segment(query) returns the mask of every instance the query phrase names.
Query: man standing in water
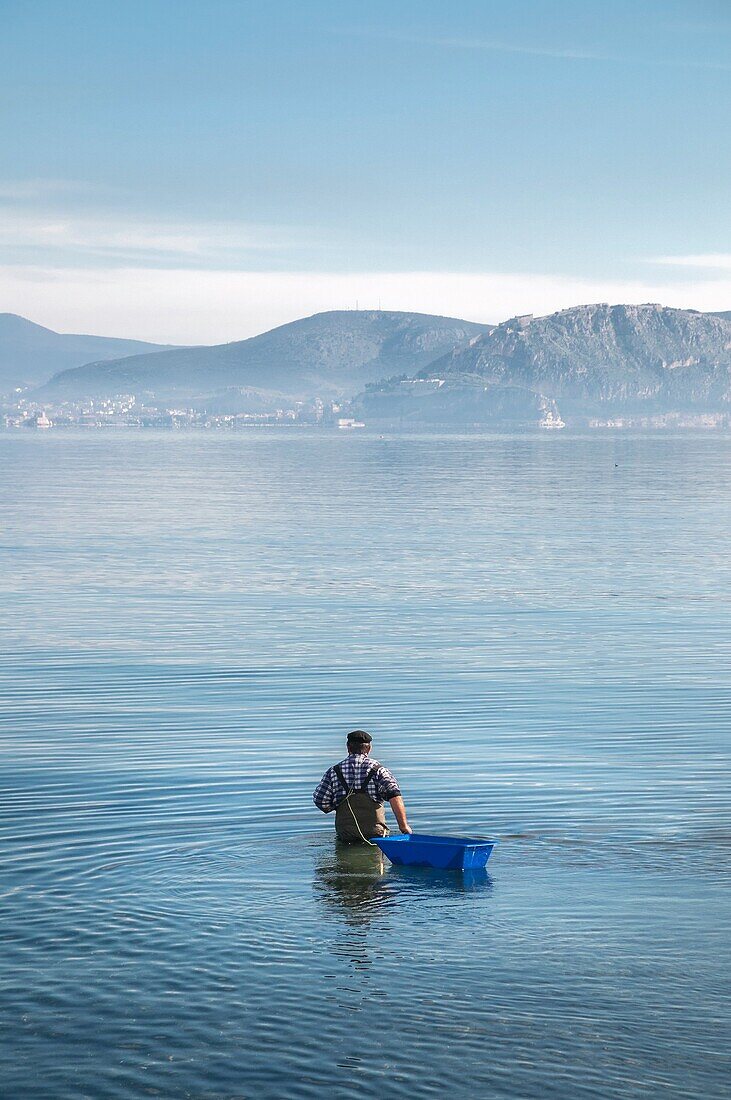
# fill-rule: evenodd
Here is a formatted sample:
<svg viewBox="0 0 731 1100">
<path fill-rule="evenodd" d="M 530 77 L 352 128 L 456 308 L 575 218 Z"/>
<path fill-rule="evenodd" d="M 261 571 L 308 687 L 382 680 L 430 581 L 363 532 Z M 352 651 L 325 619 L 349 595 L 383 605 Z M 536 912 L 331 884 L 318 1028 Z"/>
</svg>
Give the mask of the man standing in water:
<svg viewBox="0 0 731 1100">
<path fill-rule="evenodd" d="M 385 836 L 389 833 L 385 817 L 384 802 L 388 801 L 395 816 L 401 833 L 409 834 L 413 831 L 408 825 L 404 803 L 397 781 L 388 769 L 370 757 L 372 738 L 366 731 L 354 730 L 347 737 L 348 757 L 326 771 L 312 796 L 315 804 L 324 814 L 336 810 L 335 827 L 338 838 L 348 843 L 367 841 L 370 837 Z"/>
</svg>

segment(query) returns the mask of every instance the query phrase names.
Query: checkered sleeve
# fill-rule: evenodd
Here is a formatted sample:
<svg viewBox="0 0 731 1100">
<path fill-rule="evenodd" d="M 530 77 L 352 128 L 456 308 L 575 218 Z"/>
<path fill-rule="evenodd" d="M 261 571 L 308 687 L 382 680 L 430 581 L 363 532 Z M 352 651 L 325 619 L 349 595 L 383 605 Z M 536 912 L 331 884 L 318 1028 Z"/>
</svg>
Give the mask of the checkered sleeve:
<svg viewBox="0 0 731 1100">
<path fill-rule="evenodd" d="M 397 781 L 391 772 L 385 767 L 381 765 L 375 777 L 377 796 L 379 801 L 387 801 L 401 794 L 399 786 Z"/>
<path fill-rule="evenodd" d="M 313 800 L 316 806 L 324 813 L 328 813 L 336 808 L 334 793 L 334 775 L 332 767 L 323 776 L 313 794 Z"/>
</svg>

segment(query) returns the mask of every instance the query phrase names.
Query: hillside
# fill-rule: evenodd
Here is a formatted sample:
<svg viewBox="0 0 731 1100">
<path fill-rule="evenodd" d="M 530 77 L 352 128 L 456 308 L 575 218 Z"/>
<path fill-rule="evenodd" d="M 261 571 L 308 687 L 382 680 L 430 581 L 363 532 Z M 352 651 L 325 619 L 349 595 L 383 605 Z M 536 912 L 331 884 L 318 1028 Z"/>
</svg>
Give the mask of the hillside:
<svg viewBox="0 0 731 1100">
<path fill-rule="evenodd" d="M 1 313 L 0 318 L 0 393 L 8 391 L 17 386 L 41 384 L 60 371 L 79 366 L 92 360 L 118 359 L 123 356 L 157 352 L 171 347 L 141 341 L 77 334 L 61 334 L 12 313 Z"/>
<path fill-rule="evenodd" d="M 493 328 L 421 370 L 419 378 L 444 380 L 429 398 L 430 419 L 449 418 L 451 406 L 471 408 L 466 400 L 455 401 L 454 392 L 477 394 L 485 418 L 493 395 L 498 402 L 504 401 L 504 386 L 553 402 L 563 417 L 676 412 L 731 412 L 731 321 L 711 314 L 652 305 L 597 305 L 577 306 L 545 317 L 517 317 Z M 378 399 L 386 410 L 390 390 L 397 416 L 412 416 L 418 394 L 404 405 L 404 387 L 391 384 L 365 394 L 358 402 L 365 413 Z"/>
<path fill-rule="evenodd" d="M 487 326 L 455 319 L 410 313 L 375 311 L 338 311 L 317 314 L 285 325 L 240 342 L 175 350 L 152 355 L 138 355 L 115 362 L 95 362 L 57 375 L 38 395 L 54 399 L 111 396 L 118 393 L 148 394 L 156 399 L 178 400 L 198 398 L 228 390 L 252 390 L 296 397 L 353 395 L 367 383 L 394 374 L 412 374 L 485 330 Z"/>
<path fill-rule="evenodd" d="M 492 425 L 532 426 L 550 416 L 558 417 L 558 408 L 555 402 L 537 393 L 522 387 L 503 384 L 485 386 L 456 380 L 433 386 L 427 381 L 403 381 L 397 379 L 371 387 L 354 399 L 353 410 L 356 415 L 371 424 L 382 422 L 394 427 L 442 424 L 463 426 Z"/>
<path fill-rule="evenodd" d="M 696 407 L 716 408 L 731 401 L 731 321 L 713 315 L 652 305 L 599 305 L 578 306 L 542 318 L 524 317 L 507 321 L 477 339 L 467 349 L 461 349 L 431 365 L 426 374 L 461 379 L 472 376 L 484 381 L 519 385 L 561 401 L 563 409 L 659 410 Z"/>
</svg>

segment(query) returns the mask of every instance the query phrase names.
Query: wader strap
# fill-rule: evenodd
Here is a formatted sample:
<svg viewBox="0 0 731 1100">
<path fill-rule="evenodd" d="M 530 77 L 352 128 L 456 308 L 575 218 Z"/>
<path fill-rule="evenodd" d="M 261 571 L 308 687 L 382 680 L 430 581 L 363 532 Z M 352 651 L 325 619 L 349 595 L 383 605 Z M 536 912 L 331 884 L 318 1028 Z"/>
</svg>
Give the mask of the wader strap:
<svg viewBox="0 0 731 1100">
<path fill-rule="evenodd" d="M 333 767 L 339 781 L 345 792 L 345 798 L 351 793 L 351 789 L 346 782 L 341 768 L 339 764 L 337 764 Z"/>
<path fill-rule="evenodd" d="M 373 776 L 377 773 L 379 766 L 378 764 L 372 766 L 367 773 L 362 784 L 359 788 L 354 787 L 352 788 L 346 783 L 343 772 L 339 764 L 335 764 L 333 768 L 342 787 L 345 792 L 345 798 L 355 790 L 366 791 L 367 786 Z M 338 804 L 344 800 L 342 798 Z"/>
</svg>

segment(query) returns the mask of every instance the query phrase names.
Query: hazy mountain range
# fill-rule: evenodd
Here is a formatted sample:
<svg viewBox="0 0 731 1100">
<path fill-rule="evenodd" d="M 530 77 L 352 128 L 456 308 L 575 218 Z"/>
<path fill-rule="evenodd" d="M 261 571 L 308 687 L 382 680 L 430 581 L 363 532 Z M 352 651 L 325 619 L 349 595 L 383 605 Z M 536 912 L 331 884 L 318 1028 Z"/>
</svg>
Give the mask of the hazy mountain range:
<svg viewBox="0 0 731 1100">
<path fill-rule="evenodd" d="M 731 412 L 731 314 L 709 314 L 654 305 L 598 305 L 577 306 L 543 317 L 517 317 L 498 325 L 483 325 L 458 319 L 385 311 L 347 311 L 320 313 L 236 343 L 168 350 L 135 342 L 96 337 L 62 336 L 11 315 L 0 316 L 0 349 L 7 370 L 7 347 L 23 350 L 38 375 L 56 365 L 61 354 L 78 359 L 93 344 L 96 360 L 61 371 L 32 393 L 40 403 L 133 393 L 149 402 L 189 404 L 214 412 L 255 412 L 313 397 L 352 399 L 354 411 L 372 421 L 449 422 L 534 421 L 549 412 L 562 417 L 671 412 Z M 144 347 L 145 354 L 126 354 Z"/>
<path fill-rule="evenodd" d="M 157 400 L 214 404 L 261 404 L 268 399 L 286 400 L 353 396 L 366 384 L 400 372 L 412 374 L 486 330 L 488 326 L 455 319 L 418 314 L 381 311 L 335 311 L 298 320 L 244 341 L 134 356 L 112 362 L 97 362 L 58 374 L 39 394 L 51 398 L 106 397 L 121 393 L 149 394 Z"/>
<path fill-rule="evenodd" d="M 17 386 L 39 385 L 58 372 L 85 364 L 93 360 L 110 360 L 140 353 L 164 350 L 172 345 L 158 345 L 141 341 L 87 335 L 61 334 L 12 313 L 2 313 L 0 317 L 0 394 Z"/>
</svg>

